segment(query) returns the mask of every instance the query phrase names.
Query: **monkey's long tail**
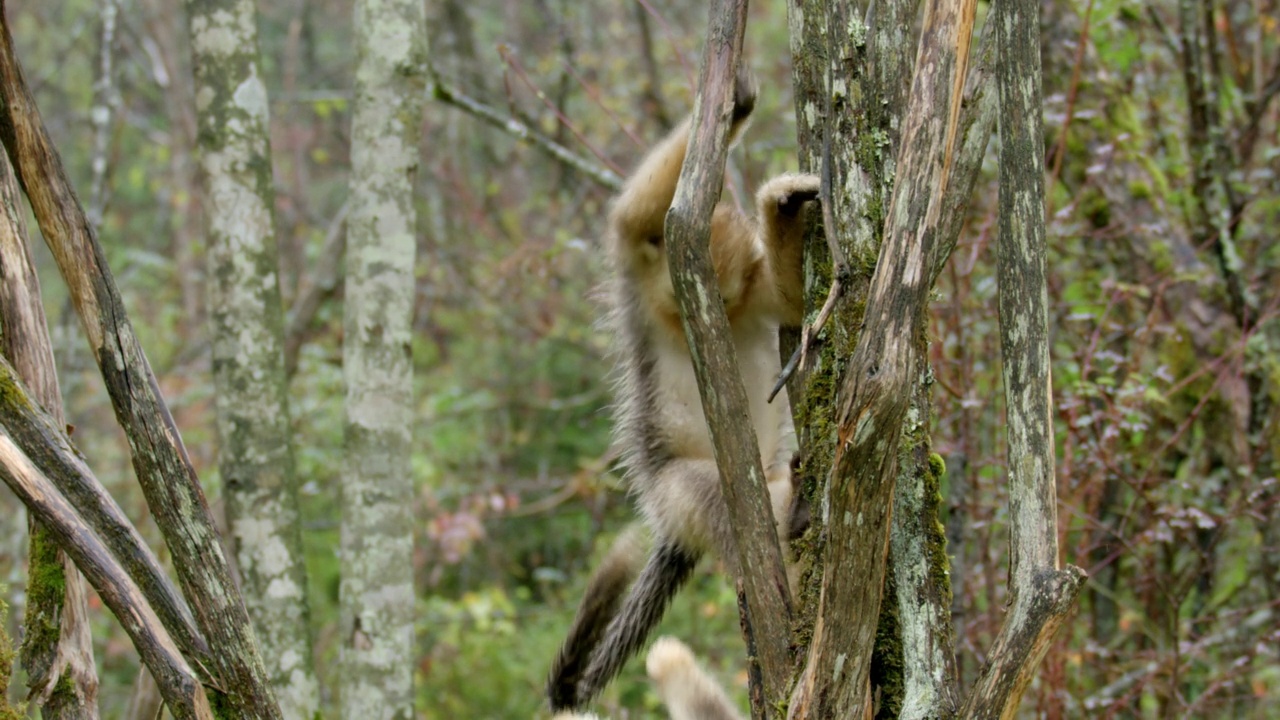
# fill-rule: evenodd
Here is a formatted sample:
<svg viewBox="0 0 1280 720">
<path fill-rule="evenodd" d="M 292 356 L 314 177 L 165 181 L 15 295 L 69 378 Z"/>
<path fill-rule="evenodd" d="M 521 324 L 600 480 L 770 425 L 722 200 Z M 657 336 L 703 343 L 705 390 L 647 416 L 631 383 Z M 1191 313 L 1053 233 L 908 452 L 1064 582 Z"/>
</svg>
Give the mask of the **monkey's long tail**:
<svg viewBox="0 0 1280 720">
<path fill-rule="evenodd" d="M 591 661 L 578 685 L 575 706 L 585 705 L 611 680 L 616 676 L 628 659 L 638 651 L 663 616 L 672 598 L 690 577 L 701 554 L 664 538 L 659 542 L 645 567 L 627 595 L 620 611 L 613 615 L 602 641 L 591 654 Z"/>
<path fill-rule="evenodd" d="M 638 573 L 644 558 L 645 544 L 643 530 L 634 524 L 616 540 L 589 581 L 573 623 L 560 650 L 553 663 L 546 687 L 548 698 L 553 712 L 578 708 L 578 685 L 594 650 L 601 641 L 606 628 L 615 616 L 627 589 Z"/>
</svg>

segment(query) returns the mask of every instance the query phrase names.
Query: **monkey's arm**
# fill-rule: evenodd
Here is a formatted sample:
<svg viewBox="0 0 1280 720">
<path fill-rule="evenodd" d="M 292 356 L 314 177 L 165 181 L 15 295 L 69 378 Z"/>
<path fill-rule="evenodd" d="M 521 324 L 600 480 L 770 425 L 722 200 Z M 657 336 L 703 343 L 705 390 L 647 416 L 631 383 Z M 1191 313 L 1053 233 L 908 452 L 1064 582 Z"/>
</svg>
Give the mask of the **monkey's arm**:
<svg viewBox="0 0 1280 720">
<path fill-rule="evenodd" d="M 805 204 L 819 199 L 820 179 L 817 175 L 787 174 L 773 178 L 757 191 L 758 229 L 766 251 L 768 282 L 764 283 L 770 292 L 764 293 L 762 299 L 769 304 L 769 310 L 779 318 L 783 325 L 799 326 L 803 318 L 803 269 L 802 265 L 803 237 L 806 225 Z"/>
<path fill-rule="evenodd" d="M 685 119 L 662 140 L 646 157 L 639 167 L 626 181 L 613 207 L 609 223 L 620 241 L 661 245 L 666 212 L 670 207 L 686 153 L 691 119 Z M 745 127 L 756 102 L 756 88 L 750 75 L 741 70 L 735 80 L 735 101 L 730 130 L 730 143 L 734 142 Z"/>
</svg>

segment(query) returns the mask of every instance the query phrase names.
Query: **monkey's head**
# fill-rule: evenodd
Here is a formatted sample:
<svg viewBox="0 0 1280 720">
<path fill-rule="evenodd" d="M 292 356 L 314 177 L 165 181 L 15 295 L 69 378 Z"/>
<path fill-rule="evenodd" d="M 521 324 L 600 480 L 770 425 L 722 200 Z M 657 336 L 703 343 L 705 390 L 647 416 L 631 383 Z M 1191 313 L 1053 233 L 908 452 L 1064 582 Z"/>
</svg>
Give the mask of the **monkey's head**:
<svg viewBox="0 0 1280 720">
<path fill-rule="evenodd" d="M 630 227 L 615 224 L 611 250 L 619 270 L 636 289 L 637 299 L 646 307 L 657 324 L 682 337 L 683 332 L 671 277 L 662 224 L 651 223 L 637 223 Z M 746 307 L 749 294 L 757 282 L 764 248 L 757 240 L 752 222 L 731 206 L 722 203 L 715 210 L 712 217 L 710 237 L 710 252 L 719 287 L 731 324 L 739 317 Z"/>
</svg>

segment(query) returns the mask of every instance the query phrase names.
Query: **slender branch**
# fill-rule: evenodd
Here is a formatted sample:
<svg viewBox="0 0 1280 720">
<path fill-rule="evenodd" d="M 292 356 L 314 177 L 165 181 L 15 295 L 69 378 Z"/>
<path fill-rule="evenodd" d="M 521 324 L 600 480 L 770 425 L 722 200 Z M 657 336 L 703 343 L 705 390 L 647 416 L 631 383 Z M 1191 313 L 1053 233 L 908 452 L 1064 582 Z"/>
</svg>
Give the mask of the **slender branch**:
<svg viewBox="0 0 1280 720">
<path fill-rule="evenodd" d="M 1055 463 L 1049 350 L 1042 111 L 1038 0 L 1007 0 L 996 5 L 997 67 L 1001 145 L 998 260 L 998 292 L 1003 380 L 1006 397 L 1011 534 L 1010 586 L 1011 608 L 982 673 L 965 704 L 961 718 L 1012 718 L 1056 631 L 1068 615 L 1086 576 L 1079 568 L 1059 569 L 1057 534 Z"/>
<path fill-rule="evenodd" d="M 519 139 L 531 143 L 566 165 L 582 173 L 600 185 L 615 192 L 621 189 L 622 179 L 616 172 L 596 164 L 576 154 L 524 123 L 470 97 L 457 88 L 447 83 L 433 72 L 431 80 L 431 92 L 435 99 L 462 110 Z"/>
<path fill-rule="evenodd" d="M 87 215 L 91 224 L 95 229 L 100 228 L 107 203 L 107 190 L 106 183 L 112 122 L 121 102 L 114 69 L 117 20 L 119 13 L 119 0 L 102 0 L 100 10 L 101 29 L 97 72 L 93 88 L 93 105 L 90 115 L 93 128 L 93 144 L 91 166 L 92 174 Z"/>
<path fill-rule="evenodd" d="M 39 520 L 52 530 L 63 549 L 70 555 L 130 636 L 143 661 L 157 680 L 166 703 L 177 718 L 213 718 L 212 713 L 203 689 L 140 590 L 95 533 L 80 517 L 50 481 L 20 449 L 4 426 L 0 424 L 0 477 Z"/>
<path fill-rule="evenodd" d="M 186 604 L 137 530 L 71 444 L 61 424 L 35 404 L 13 366 L 0 356 L 0 421 L 9 436 L 42 473 L 48 476 L 105 543 L 131 577 L 139 583 L 147 599 L 185 655 L 199 665 L 207 661 L 208 647 L 196 628 Z"/>
<path fill-rule="evenodd" d="M 292 376 L 296 370 L 301 349 L 308 336 L 308 331 L 325 298 L 334 294 L 343 275 L 343 262 L 346 244 L 346 221 L 350 208 L 350 203 L 346 201 L 330 221 L 320 255 L 308 287 L 299 293 L 286 317 L 284 355 L 285 371 L 288 376 Z"/>
<path fill-rule="evenodd" d="M 734 344 L 709 253 L 711 219 L 723 182 L 729 128 L 734 106 L 735 75 L 740 61 L 746 18 L 747 0 L 718 0 L 712 4 L 698 95 L 695 101 L 688 149 L 665 228 L 671 276 L 696 374 L 737 549 L 747 615 L 743 619 L 748 646 L 754 649 L 749 675 L 762 681 L 752 688 L 753 715 L 763 718 L 766 707 L 784 697 L 790 663 L 789 640 L 790 599 L 760 458 Z"/>
<path fill-rule="evenodd" d="M 576 126 L 571 121 L 557 104 L 547 97 L 545 92 L 538 88 L 528 76 L 520 62 L 512 54 L 507 46 L 502 45 L 498 48 L 500 55 L 521 81 L 543 104 L 548 109 L 555 115 L 560 127 L 565 128 L 601 162 L 608 166 L 609 170 L 617 174 L 621 174 L 621 169 L 611 163 L 601 151 L 592 145 Z"/>
</svg>

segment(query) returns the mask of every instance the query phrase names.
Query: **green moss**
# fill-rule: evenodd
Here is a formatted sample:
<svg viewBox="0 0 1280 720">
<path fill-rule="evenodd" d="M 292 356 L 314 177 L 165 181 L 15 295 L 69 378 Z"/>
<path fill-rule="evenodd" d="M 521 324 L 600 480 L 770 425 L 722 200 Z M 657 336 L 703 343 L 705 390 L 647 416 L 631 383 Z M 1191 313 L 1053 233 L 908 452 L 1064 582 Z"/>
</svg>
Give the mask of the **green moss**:
<svg viewBox="0 0 1280 720">
<path fill-rule="evenodd" d="M 60 634 L 59 615 L 65 597 L 66 583 L 65 571 L 55 543 L 49 530 L 42 526 L 36 526 L 30 537 L 30 555 L 27 609 L 24 620 L 26 635 L 23 647 L 24 657 L 32 658 L 46 656 L 56 645 Z"/>
<path fill-rule="evenodd" d="M 884 587 L 870 671 L 870 679 L 873 690 L 877 697 L 876 718 L 888 720 L 899 716 L 904 696 L 904 678 L 903 653 L 894 568 L 891 561 L 887 561 Z"/>
<path fill-rule="evenodd" d="M 945 527 L 940 520 L 940 510 L 943 500 L 941 492 L 941 483 L 946 471 L 945 461 L 938 453 L 930 453 L 928 459 L 928 467 L 925 477 L 924 497 L 928 504 L 927 513 L 932 522 L 926 524 L 926 549 L 929 565 L 930 581 L 939 595 L 945 607 L 949 607 L 952 599 L 949 558 L 947 551 L 947 540 Z"/>
<path fill-rule="evenodd" d="M 9 686 L 11 682 L 15 652 L 10 638 L 4 628 L 7 626 L 8 610 L 7 604 L 0 600 L 0 720 L 21 720 L 27 717 L 25 703 L 20 703 L 16 706 L 9 704 Z"/>
</svg>

